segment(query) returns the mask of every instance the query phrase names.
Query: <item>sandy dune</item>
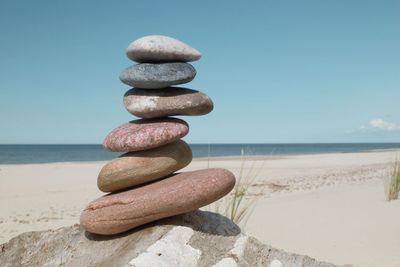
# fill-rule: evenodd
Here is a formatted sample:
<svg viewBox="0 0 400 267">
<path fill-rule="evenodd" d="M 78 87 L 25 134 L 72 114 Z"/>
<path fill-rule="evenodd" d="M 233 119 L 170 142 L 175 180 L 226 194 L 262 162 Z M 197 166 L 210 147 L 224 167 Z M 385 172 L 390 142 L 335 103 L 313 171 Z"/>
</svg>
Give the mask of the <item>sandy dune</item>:
<svg viewBox="0 0 400 267">
<path fill-rule="evenodd" d="M 286 250 L 308 255 L 314 258 L 340 264 L 350 263 L 359 266 L 400 266 L 400 200 L 388 202 L 384 201 L 383 189 L 381 181 L 353 185 L 345 185 L 306 192 L 294 193 L 261 200 L 257 206 L 246 226 L 247 231 L 257 237 L 263 242 Z"/>
<path fill-rule="evenodd" d="M 245 229 L 265 243 L 290 251 L 304 254 L 338 264 L 353 264 L 357 266 L 400 266 L 400 201 L 384 202 L 382 179 L 387 174 L 387 169 L 399 151 L 377 151 L 373 152 L 309 155 L 252 157 L 244 162 L 238 157 L 213 158 L 209 161 L 205 159 L 195 159 L 185 170 L 192 170 L 210 167 L 224 167 L 238 175 L 243 164 L 244 176 L 252 177 L 259 173 L 251 189 L 251 195 L 257 195 L 262 189 L 263 194 L 247 224 Z M 106 162 L 91 162 L 87 163 L 61 163 L 18 165 L 0 165 L 0 243 L 6 242 L 15 235 L 27 231 L 47 229 L 78 223 L 81 209 L 90 201 L 102 195 L 96 186 L 97 174 Z"/>
</svg>

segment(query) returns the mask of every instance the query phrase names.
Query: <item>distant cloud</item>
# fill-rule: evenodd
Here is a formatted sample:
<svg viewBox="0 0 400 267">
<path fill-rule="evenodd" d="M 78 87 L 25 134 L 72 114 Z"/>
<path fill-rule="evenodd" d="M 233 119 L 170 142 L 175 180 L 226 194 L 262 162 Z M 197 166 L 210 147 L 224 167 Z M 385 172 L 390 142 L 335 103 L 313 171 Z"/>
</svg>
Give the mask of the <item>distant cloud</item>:
<svg viewBox="0 0 400 267">
<path fill-rule="evenodd" d="M 346 131 L 346 134 L 350 134 L 360 132 L 372 132 L 370 131 L 391 132 L 400 131 L 400 126 L 395 123 L 387 121 L 381 118 L 377 118 L 379 119 L 374 119 L 369 122 L 368 124 L 360 126 L 358 129 L 350 131 Z"/>
<path fill-rule="evenodd" d="M 360 129 L 377 129 L 387 131 L 395 131 L 400 130 L 400 126 L 394 123 L 386 121 L 380 118 L 378 119 L 374 119 L 369 122 L 366 126 L 361 126 Z"/>
</svg>

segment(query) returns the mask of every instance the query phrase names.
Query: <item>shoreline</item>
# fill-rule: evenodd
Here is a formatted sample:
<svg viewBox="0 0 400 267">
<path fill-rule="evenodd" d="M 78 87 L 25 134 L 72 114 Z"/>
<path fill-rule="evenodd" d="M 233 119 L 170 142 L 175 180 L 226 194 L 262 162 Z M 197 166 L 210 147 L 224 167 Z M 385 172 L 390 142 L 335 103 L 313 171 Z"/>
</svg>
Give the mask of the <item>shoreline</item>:
<svg viewBox="0 0 400 267">
<path fill-rule="evenodd" d="M 363 266 L 382 264 L 400 265 L 400 240 L 393 238 L 400 235 L 400 228 L 393 228 L 393 223 L 400 226 L 400 200 L 388 202 L 384 200 L 382 179 L 399 151 L 399 148 L 381 151 L 367 151 L 338 153 L 254 156 L 248 156 L 243 165 L 241 156 L 226 157 L 196 158 L 181 172 L 207 168 L 226 168 L 238 177 L 242 170 L 245 177 L 256 170 L 260 172 L 250 188 L 249 198 L 255 197 L 259 198 L 254 211 L 243 230 L 252 234 L 263 243 L 297 253 L 305 254 L 316 259 L 329 261 L 338 264 L 355 264 Z M 0 164 L 0 243 L 6 242 L 11 238 L 24 232 L 57 228 L 78 223 L 81 210 L 91 201 L 105 194 L 97 189 L 97 175 L 108 161 L 89 161 L 85 162 L 63 162 L 24 164 Z M 376 247 L 380 247 L 385 255 L 377 255 Z M 354 231 L 358 234 L 352 239 Z M 256 194 L 262 192 L 261 197 Z M 390 227 L 386 224 L 390 221 Z"/>
<path fill-rule="evenodd" d="M 390 149 L 385 149 L 367 150 L 347 152 L 337 152 L 315 153 L 309 153 L 287 154 L 260 155 L 244 155 L 222 156 L 200 157 L 193 157 L 192 161 L 210 161 L 239 160 L 243 159 L 250 160 L 263 160 L 280 159 L 285 157 L 298 156 L 326 155 L 343 154 L 363 153 L 386 152 L 395 152 L 400 153 L 400 148 L 392 148 Z M 93 163 L 106 163 L 113 159 L 108 160 L 88 161 L 58 161 L 52 162 L 30 163 L 0 163 L 0 166 L 13 165 L 30 165 L 51 164 L 60 164 L 64 163 L 69 164 L 74 163 L 78 164 Z"/>
<path fill-rule="evenodd" d="M 396 152 L 400 153 L 400 148 L 394 148 L 390 149 L 386 149 L 366 150 L 359 151 L 345 152 L 337 152 L 315 153 L 308 153 L 288 154 L 284 154 L 262 155 L 249 155 L 239 156 L 241 155 L 235 156 L 218 156 L 210 157 L 210 159 L 217 160 L 239 160 L 243 158 L 245 158 L 251 160 L 265 160 L 279 158 L 277 159 L 282 158 L 288 156 L 301 156 L 322 155 L 343 154 L 364 153 L 385 152 Z M 198 158 L 193 158 L 193 160 L 203 161 L 207 161 L 209 157 L 196 157 Z"/>
</svg>

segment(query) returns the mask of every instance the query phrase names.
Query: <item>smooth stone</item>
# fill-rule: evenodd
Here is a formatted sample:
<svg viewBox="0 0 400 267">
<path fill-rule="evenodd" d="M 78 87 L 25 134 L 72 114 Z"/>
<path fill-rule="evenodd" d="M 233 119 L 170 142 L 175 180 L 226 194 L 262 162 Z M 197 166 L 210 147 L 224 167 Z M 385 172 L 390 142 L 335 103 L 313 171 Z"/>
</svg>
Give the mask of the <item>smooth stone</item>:
<svg viewBox="0 0 400 267">
<path fill-rule="evenodd" d="M 185 62 L 198 61 L 201 57 L 200 52 L 186 44 L 178 40 L 171 37 L 159 35 L 153 35 L 140 38 L 131 43 L 128 47 L 126 53 L 129 58 L 134 61 L 139 63 L 146 62 L 172 62 L 176 61 Z"/>
<path fill-rule="evenodd" d="M 193 80 L 196 74 L 195 68 L 191 65 L 187 63 L 177 62 L 172 63 L 163 63 L 153 64 L 149 63 L 137 64 L 129 67 L 122 72 L 120 76 L 120 80 L 124 83 L 131 86 L 139 88 L 153 89 L 164 88 L 169 86 L 187 83 Z"/>
<path fill-rule="evenodd" d="M 178 115 L 187 115 L 198 116 L 210 113 L 213 109 L 213 101 L 206 95 L 198 91 L 184 88 L 173 87 L 163 89 L 147 90 L 143 89 L 133 88 L 125 93 L 124 98 L 124 104 L 126 109 L 132 114 L 138 117 L 145 118 L 154 118 Z"/>
<path fill-rule="evenodd" d="M 108 151 L 113 152 L 127 152 L 145 150 L 168 144 L 178 140 L 186 135 L 189 130 L 189 126 L 185 121 L 175 118 L 164 118 L 162 119 L 144 119 L 134 120 L 124 124 L 116 128 L 107 135 L 103 143 L 104 148 Z"/>
<path fill-rule="evenodd" d="M 275 259 L 270 263 L 269 267 L 283 267 L 282 263 L 278 260 L 276 259 Z"/>
<path fill-rule="evenodd" d="M 108 235 L 120 233 L 144 224 L 163 218 L 188 212 L 209 204 L 217 200 L 230 192 L 234 186 L 235 182 L 235 177 L 230 171 L 223 169 L 205 169 L 201 170 L 181 173 L 173 175 L 167 178 L 129 190 L 104 196 L 90 203 L 83 211 L 80 218 L 80 224 L 89 232 L 99 234 Z"/>
<path fill-rule="evenodd" d="M 188 144 L 182 140 L 177 141 L 163 146 L 148 150 L 132 152 L 127 153 L 111 161 L 103 167 L 98 177 L 97 184 L 99 189 L 104 192 L 111 192 L 137 185 L 145 183 L 165 177 L 186 166 L 192 161 L 192 151 Z"/>
</svg>

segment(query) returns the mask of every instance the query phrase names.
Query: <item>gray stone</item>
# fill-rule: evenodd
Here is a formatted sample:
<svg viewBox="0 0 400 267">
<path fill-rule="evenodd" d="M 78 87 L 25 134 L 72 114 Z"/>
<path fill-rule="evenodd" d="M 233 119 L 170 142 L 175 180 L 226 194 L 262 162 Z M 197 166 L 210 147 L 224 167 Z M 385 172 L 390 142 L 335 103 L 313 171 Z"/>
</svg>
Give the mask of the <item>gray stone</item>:
<svg viewBox="0 0 400 267">
<path fill-rule="evenodd" d="M 261 243 L 253 237 L 241 232 L 240 228 L 225 217 L 214 213 L 196 210 L 192 212 L 145 225 L 132 231 L 123 234 L 112 236 L 101 236 L 88 233 L 81 226 L 76 225 L 53 230 L 23 233 L 12 239 L 7 243 L 0 245 L 0 266 L 4 267 L 25 266 L 44 266 L 48 267 L 57 266 L 130 266 L 227 266 L 223 263 L 229 263 L 233 266 L 268 266 L 274 260 L 278 260 L 286 267 L 302 266 L 319 267 L 331 267 L 336 265 L 317 261 L 309 257 L 286 252 Z"/>
<path fill-rule="evenodd" d="M 169 88 L 151 90 L 134 88 L 126 92 L 124 96 L 124 104 L 128 112 L 138 117 L 145 118 L 156 118 L 169 116 L 182 115 L 200 116 L 210 113 L 213 109 L 213 102 L 208 96 L 201 92 L 189 89 L 176 87 L 167 87 Z"/>
<path fill-rule="evenodd" d="M 139 88 L 152 89 L 164 88 L 169 86 L 187 83 L 193 80 L 196 74 L 195 68 L 187 63 L 176 62 L 172 63 L 166 63 L 152 64 L 148 63 L 138 64 L 129 67 L 122 72 L 120 76 L 120 80 L 124 83 L 131 86 Z"/>
</svg>

